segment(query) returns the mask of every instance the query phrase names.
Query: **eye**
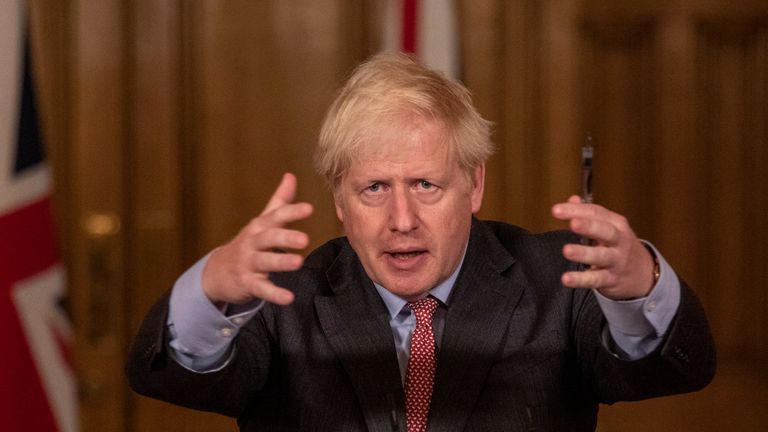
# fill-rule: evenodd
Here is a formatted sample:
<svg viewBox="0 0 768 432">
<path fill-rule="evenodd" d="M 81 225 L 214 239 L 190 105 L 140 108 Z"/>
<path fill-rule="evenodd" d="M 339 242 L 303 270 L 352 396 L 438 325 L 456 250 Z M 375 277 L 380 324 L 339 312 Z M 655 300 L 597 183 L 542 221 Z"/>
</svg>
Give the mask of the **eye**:
<svg viewBox="0 0 768 432">
<path fill-rule="evenodd" d="M 380 192 L 382 189 L 382 184 L 378 182 L 375 182 L 366 187 L 365 191 L 367 192 L 374 193 Z"/>
<path fill-rule="evenodd" d="M 434 184 L 426 180 L 421 180 L 418 182 L 418 186 L 423 189 L 428 190 L 434 188 Z"/>
</svg>

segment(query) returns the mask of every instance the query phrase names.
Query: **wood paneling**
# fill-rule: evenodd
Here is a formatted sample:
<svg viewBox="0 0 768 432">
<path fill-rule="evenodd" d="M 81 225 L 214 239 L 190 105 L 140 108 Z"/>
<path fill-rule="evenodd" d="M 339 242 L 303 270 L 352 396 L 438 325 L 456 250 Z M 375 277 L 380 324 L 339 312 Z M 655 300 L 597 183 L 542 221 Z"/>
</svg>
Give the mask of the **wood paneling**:
<svg viewBox="0 0 768 432">
<path fill-rule="evenodd" d="M 358 34 L 352 39 L 347 33 L 362 19 L 343 7 L 342 2 L 325 1 L 292 3 L 200 2 L 193 12 L 190 39 L 192 67 L 196 76 L 190 92 L 194 97 L 194 143 L 187 150 L 195 153 L 192 181 L 197 192 L 195 206 L 198 231 L 194 234 L 198 240 L 197 250 L 201 254 L 231 237 L 250 219 L 258 215 L 285 170 L 297 173 L 299 180 L 298 200 L 308 200 L 317 206 L 312 222 L 297 225 L 307 230 L 315 246 L 341 230 L 335 218 L 329 196 L 322 182 L 311 170 L 311 154 L 325 109 L 343 78 L 362 57 L 347 41 L 360 39 Z"/>
<path fill-rule="evenodd" d="M 640 20 L 636 21 L 602 23 L 591 21 L 585 23 L 582 31 L 583 45 L 581 64 L 582 75 L 580 81 L 581 93 L 580 128 L 582 136 L 593 136 L 595 151 L 594 169 L 595 199 L 603 205 L 622 214 L 631 215 L 635 232 L 643 238 L 653 238 L 652 215 L 655 189 L 654 166 L 658 159 L 653 156 L 658 141 L 655 129 L 655 116 L 658 111 L 655 82 L 655 62 L 657 58 L 654 48 L 655 27 L 653 22 Z"/>
<path fill-rule="evenodd" d="M 709 194 L 704 202 L 707 246 L 702 252 L 709 272 L 707 299 L 716 339 L 725 356 L 768 358 L 764 348 L 766 343 L 765 292 L 766 273 L 765 266 L 755 264 L 763 261 L 766 241 L 766 199 L 764 178 L 766 169 L 765 148 L 768 138 L 766 131 L 766 68 L 768 21 L 701 22 L 697 27 L 698 65 L 697 99 L 697 136 L 705 167 L 699 183 Z"/>
<path fill-rule="evenodd" d="M 686 1 L 669 2 L 533 1 L 483 2 L 467 14 L 480 33 L 465 36 L 467 81 L 484 113 L 499 123 L 495 137 L 499 149 L 490 165 L 484 215 L 520 223 L 535 230 L 557 227 L 549 214 L 549 205 L 578 190 L 578 150 L 587 133 L 596 139 L 595 191 L 597 202 L 627 215 L 637 233 L 657 245 L 676 270 L 701 294 L 713 326 L 722 364 L 716 382 L 702 393 L 605 408 L 600 430 L 655 430 L 661 423 L 675 430 L 720 430 L 723 424 L 707 414 L 719 407 L 738 416 L 739 430 L 762 430 L 768 420 L 758 407 L 767 392 L 766 309 L 766 243 L 766 130 L 768 126 L 765 29 L 768 7 L 764 2 Z M 679 411 L 703 419 L 696 423 L 677 421 Z M 464 9 L 476 7 L 472 1 Z"/>
<path fill-rule="evenodd" d="M 128 340 L 151 302 L 189 265 L 214 246 L 228 239 L 261 209 L 285 170 L 299 176 L 299 197 L 316 205 L 314 220 L 298 225 L 310 234 L 313 247 L 341 233 L 328 191 L 311 170 L 311 154 L 325 110 L 352 67 L 377 49 L 381 5 L 378 1 L 312 0 L 262 2 L 202 0 L 64 2 L 32 1 L 37 70 L 41 87 L 44 127 L 55 169 L 59 215 L 76 328 L 84 430 L 232 430 L 232 420 L 173 407 L 130 394 L 121 375 Z M 506 220 L 537 231 L 563 227 L 550 216 L 550 206 L 580 189 L 579 150 L 588 132 L 596 141 L 595 193 L 597 201 L 626 214 L 639 234 L 656 244 L 675 268 L 700 293 L 711 318 L 723 365 L 714 385 L 698 394 L 605 409 L 602 430 L 653 430 L 645 416 L 683 430 L 668 404 L 692 418 L 725 407 L 732 415 L 750 417 L 739 430 L 758 430 L 768 422 L 749 401 L 765 401 L 768 361 L 768 237 L 768 177 L 768 6 L 762 0 L 645 0 L 610 2 L 595 0 L 466 0 L 459 2 L 463 76 L 481 112 L 496 124 L 494 139 L 499 149 L 489 164 L 483 217 Z M 692 430 L 717 430 L 717 420 L 689 424 Z"/>
<path fill-rule="evenodd" d="M 105 429 L 115 431 L 124 430 L 126 391 L 122 375 L 125 352 L 123 348 L 126 329 L 126 286 L 125 215 L 127 211 L 126 179 L 124 175 L 127 163 L 125 155 L 128 112 L 126 106 L 125 25 L 120 1 L 89 2 L 78 1 L 72 3 L 68 18 L 71 23 L 70 32 L 71 102 L 68 168 L 73 230 L 70 251 L 70 290 L 72 298 L 72 314 L 77 336 L 76 358 L 83 414 L 81 427 L 85 430 Z"/>
</svg>

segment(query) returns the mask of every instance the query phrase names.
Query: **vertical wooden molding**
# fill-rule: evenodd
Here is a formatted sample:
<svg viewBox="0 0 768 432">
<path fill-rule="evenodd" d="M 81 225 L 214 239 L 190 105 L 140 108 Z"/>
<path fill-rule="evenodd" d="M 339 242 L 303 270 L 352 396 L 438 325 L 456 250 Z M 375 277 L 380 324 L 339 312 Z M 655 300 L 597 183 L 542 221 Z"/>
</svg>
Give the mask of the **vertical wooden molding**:
<svg viewBox="0 0 768 432">
<path fill-rule="evenodd" d="M 578 33 L 579 4 L 575 1 L 544 1 L 541 7 L 541 44 L 542 108 L 542 121 L 539 125 L 541 134 L 541 139 L 537 146 L 542 156 L 542 168 L 538 178 L 542 191 L 534 208 L 536 214 L 547 215 L 539 229 L 563 228 L 563 224 L 549 216 L 549 209 L 553 203 L 565 201 L 569 195 L 580 192 L 580 148 L 583 141 L 578 124 L 578 115 L 580 108 L 578 74 L 579 58 L 583 49 Z"/>
<path fill-rule="evenodd" d="M 658 109 L 656 94 L 656 54 L 654 48 L 655 24 L 651 19 L 638 18 L 633 20 L 585 20 L 582 29 L 584 54 L 581 60 L 580 105 L 579 137 L 591 135 L 595 143 L 595 167 L 594 172 L 595 198 L 597 202 L 628 217 L 636 233 L 646 239 L 653 234 L 653 212 L 658 156 L 658 134 L 653 126 Z"/>
<path fill-rule="evenodd" d="M 202 249 L 197 233 L 200 229 L 200 219 L 198 209 L 200 204 L 197 192 L 200 186 L 200 180 L 195 174 L 199 156 L 196 151 L 201 133 L 199 107 L 197 103 L 199 96 L 197 91 L 199 78 L 196 72 L 197 60 L 194 47 L 196 30 L 201 23 L 196 13 L 199 8 L 198 3 L 179 0 L 176 4 L 180 21 L 177 35 L 178 39 L 176 48 L 179 53 L 177 61 L 178 77 L 175 87 L 178 97 L 177 105 L 179 112 L 176 139 L 177 137 L 176 150 L 179 154 L 181 191 L 179 195 L 181 216 L 179 223 L 180 231 L 181 262 L 185 265 L 193 263 Z"/>
<path fill-rule="evenodd" d="M 768 220 L 764 215 L 768 214 L 768 66 L 768 25 L 764 25 L 760 30 L 755 61 L 755 69 L 757 73 L 754 94 L 756 99 L 755 126 L 756 135 L 755 158 L 755 163 L 758 167 L 753 183 L 755 188 L 754 225 L 758 234 L 754 240 L 756 247 L 756 256 L 760 259 L 768 259 Z M 757 324 L 757 338 L 758 364 L 768 365 L 768 289 L 758 290 L 758 302 L 761 306 L 758 314 L 760 318 Z M 758 265 L 754 286 L 768 287 L 768 266 Z M 764 376 L 768 379 L 768 370 L 764 370 Z M 768 24 L 768 20 L 762 23 Z"/>
<path fill-rule="evenodd" d="M 654 241 L 679 275 L 693 286 L 706 302 L 706 267 L 702 266 L 701 252 L 705 246 L 705 242 L 699 234 L 702 230 L 702 186 L 697 183 L 703 170 L 701 148 L 696 129 L 696 51 L 694 27 L 686 15 L 669 14 L 661 21 L 657 41 L 659 55 L 658 84 L 659 109 L 657 120 L 659 149 L 656 154 L 659 170 L 657 174 L 658 189 L 654 191 L 655 208 L 653 218 L 655 222 Z"/>
<path fill-rule="evenodd" d="M 124 173 L 126 161 L 124 152 L 126 132 L 124 96 L 126 77 L 124 5 L 120 1 L 78 2 L 70 8 L 72 39 L 70 55 L 72 59 L 71 164 L 71 177 L 74 230 L 72 240 L 71 279 L 72 283 L 73 315 L 77 340 L 76 357 L 81 385 L 82 429 L 123 431 L 126 392 L 122 371 L 125 353 L 125 266 L 125 234 L 123 224 L 126 210 Z"/>
<path fill-rule="evenodd" d="M 506 74 L 503 65 L 503 55 L 501 51 L 503 46 L 501 20 L 503 7 L 498 0 L 482 0 L 478 1 L 457 1 L 459 28 L 463 30 L 459 42 L 461 53 L 462 80 L 472 93 L 474 103 L 483 117 L 495 123 L 493 140 L 497 147 L 496 152 L 487 163 L 485 186 L 485 195 L 481 215 L 486 218 L 503 219 L 506 202 L 516 199 L 508 195 L 505 185 L 506 181 L 505 177 L 504 154 L 508 151 L 505 136 L 505 126 L 502 119 L 503 98 L 499 98 L 506 90 L 500 77 Z"/>
<path fill-rule="evenodd" d="M 760 237 L 766 230 L 764 196 L 754 193 L 763 187 L 755 182 L 765 179 L 765 149 L 765 98 L 761 99 L 761 89 L 765 87 L 764 59 L 766 54 L 763 41 L 768 28 L 764 22 L 724 21 L 700 22 L 697 35 L 701 53 L 698 66 L 701 73 L 697 96 L 697 113 L 700 136 L 707 165 L 700 182 L 707 192 L 705 212 L 708 229 L 705 235 L 708 246 L 704 251 L 710 273 L 708 280 L 709 306 L 717 340 L 723 357 L 743 360 L 760 357 L 760 347 L 764 337 L 760 330 L 754 331 L 756 323 L 764 322 L 765 298 L 764 290 L 765 274 L 764 266 L 754 264 L 764 247 Z"/>
<path fill-rule="evenodd" d="M 547 226 L 547 221 L 552 219 L 548 209 L 551 204 L 542 199 L 545 192 L 543 139 L 541 128 L 543 121 L 543 96 L 541 20 L 541 2 L 526 0 L 505 3 L 500 26 L 503 32 L 500 36 L 501 46 L 497 54 L 502 60 L 500 64 L 502 80 L 493 79 L 494 74 L 489 81 L 494 85 L 501 86 L 500 115 L 500 129 L 503 133 L 499 145 L 503 147 L 497 157 L 502 165 L 500 182 L 504 185 L 504 196 L 497 197 L 505 204 L 503 218 L 538 232 Z"/>
</svg>

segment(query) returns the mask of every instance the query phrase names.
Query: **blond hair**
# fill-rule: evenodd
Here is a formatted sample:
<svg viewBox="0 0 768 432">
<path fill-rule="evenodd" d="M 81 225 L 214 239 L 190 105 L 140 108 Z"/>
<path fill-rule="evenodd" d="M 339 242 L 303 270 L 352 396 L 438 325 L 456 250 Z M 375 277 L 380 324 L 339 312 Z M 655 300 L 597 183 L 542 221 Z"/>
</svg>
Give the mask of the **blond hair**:
<svg viewBox="0 0 768 432">
<path fill-rule="evenodd" d="M 357 67 L 330 107 L 323 123 L 314 159 L 316 171 L 326 180 L 331 190 L 335 191 L 344 173 L 363 149 L 383 128 L 403 126 L 402 122 L 415 117 L 439 122 L 446 134 L 447 142 L 452 146 L 459 166 L 469 174 L 492 154 L 494 147 L 490 139 L 491 123 L 481 117 L 472 103 L 470 92 L 463 85 L 421 65 L 412 57 L 404 54 L 380 53 Z"/>
</svg>

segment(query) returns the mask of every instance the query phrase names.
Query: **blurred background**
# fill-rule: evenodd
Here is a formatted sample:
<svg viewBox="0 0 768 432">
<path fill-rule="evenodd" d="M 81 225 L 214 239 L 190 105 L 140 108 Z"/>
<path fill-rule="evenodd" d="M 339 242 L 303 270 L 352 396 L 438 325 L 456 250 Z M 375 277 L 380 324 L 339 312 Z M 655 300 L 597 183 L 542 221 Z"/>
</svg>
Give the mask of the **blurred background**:
<svg viewBox="0 0 768 432">
<path fill-rule="evenodd" d="M 81 431 L 236 431 L 234 420 L 180 408 L 134 395 L 127 387 L 122 369 L 128 346 L 145 312 L 159 295 L 170 288 L 179 273 L 258 214 L 285 170 L 299 175 L 299 198 L 317 206 L 314 219 L 299 226 L 312 236 L 312 248 L 341 233 L 328 192 L 310 167 L 313 147 L 326 108 L 354 66 L 386 45 L 387 0 L 132 0 L 32 0 L 26 5 L 43 140 L 53 174 L 53 205 L 60 255 L 67 273 L 67 308 L 74 333 L 72 358 Z M 538 231 L 564 227 L 549 216 L 550 205 L 580 191 L 580 148 L 588 134 L 595 139 L 594 200 L 628 216 L 639 236 L 651 240 L 704 301 L 717 344 L 719 367 L 714 383 L 698 393 L 601 408 L 599 431 L 768 431 L 768 136 L 768 2 L 761 0 L 445 0 L 454 10 L 458 76 L 471 90 L 482 114 L 496 123 L 494 139 L 499 148 L 489 164 L 482 217 L 507 221 Z"/>
</svg>

